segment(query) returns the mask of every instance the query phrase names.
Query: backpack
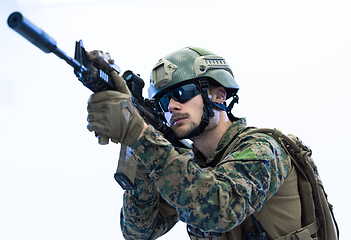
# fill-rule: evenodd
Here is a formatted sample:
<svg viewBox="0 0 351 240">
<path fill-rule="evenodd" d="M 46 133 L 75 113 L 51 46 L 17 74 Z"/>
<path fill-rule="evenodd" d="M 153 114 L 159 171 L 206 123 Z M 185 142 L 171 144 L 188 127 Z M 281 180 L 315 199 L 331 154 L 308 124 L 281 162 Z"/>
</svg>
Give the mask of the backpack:
<svg viewBox="0 0 351 240">
<path fill-rule="evenodd" d="M 302 215 L 302 228 L 290 234 L 283 239 L 292 239 L 294 235 L 298 236 L 303 231 L 307 231 L 307 226 L 311 226 L 316 220 L 318 224 L 318 231 L 314 234 L 310 238 L 324 240 L 339 240 L 339 229 L 333 213 L 333 207 L 329 202 L 316 166 L 311 156 L 312 150 L 297 137 L 293 135 L 286 136 L 280 131 L 276 129 L 260 128 L 255 128 L 239 134 L 230 145 L 235 144 L 243 138 L 250 134 L 259 133 L 267 134 L 276 140 L 280 146 L 284 148 L 287 153 L 291 156 L 292 163 L 296 166 L 298 173 L 298 187 L 301 199 Z"/>
</svg>

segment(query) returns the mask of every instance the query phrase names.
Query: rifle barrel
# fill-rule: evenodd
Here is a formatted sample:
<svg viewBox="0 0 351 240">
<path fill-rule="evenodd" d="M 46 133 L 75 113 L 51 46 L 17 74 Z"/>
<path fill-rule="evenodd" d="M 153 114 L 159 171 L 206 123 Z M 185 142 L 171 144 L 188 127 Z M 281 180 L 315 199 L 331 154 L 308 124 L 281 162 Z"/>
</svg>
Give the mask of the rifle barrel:
<svg viewBox="0 0 351 240">
<path fill-rule="evenodd" d="M 64 60 L 76 70 L 85 71 L 87 70 L 85 66 L 80 63 L 76 60 L 66 55 L 62 50 L 57 47 L 56 41 L 45 32 L 41 29 L 35 25 L 26 18 L 19 12 L 13 12 L 8 18 L 8 26 L 14 30 L 25 38 L 44 52 L 49 53 L 53 52 L 55 55 Z"/>
</svg>

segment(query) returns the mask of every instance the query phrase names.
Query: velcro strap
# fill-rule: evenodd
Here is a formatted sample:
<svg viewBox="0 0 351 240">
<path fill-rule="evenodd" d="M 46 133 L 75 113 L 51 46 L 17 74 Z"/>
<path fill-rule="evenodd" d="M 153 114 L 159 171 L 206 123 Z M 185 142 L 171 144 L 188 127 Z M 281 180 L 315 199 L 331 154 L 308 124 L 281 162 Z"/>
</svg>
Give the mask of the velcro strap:
<svg viewBox="0 0 351 240">
<path fill-rule="evenodd" d="M 281 237 L 274 239 L 275 240 L 307 240 L 311 239 L 311 235 L 316 234 L 319 228 L 319 223 L 317 218 L 314 222 L 298 230 Z"/>
</svg>

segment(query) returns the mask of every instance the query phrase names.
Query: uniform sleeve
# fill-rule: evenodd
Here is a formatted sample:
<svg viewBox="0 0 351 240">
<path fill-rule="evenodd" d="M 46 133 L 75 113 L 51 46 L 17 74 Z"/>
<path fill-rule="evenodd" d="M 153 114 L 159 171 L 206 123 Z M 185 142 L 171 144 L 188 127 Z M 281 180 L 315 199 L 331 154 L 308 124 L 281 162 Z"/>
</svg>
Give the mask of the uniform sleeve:
<svg viewBox="0 0 351 240">
<path fill-rule="evenodd" d="M 131 146 L 150 172 L 150 176 L 154 181 L 160 195 L 172 206 L 176 209 L 180 220 L 204 231 L 226 232 L 237 226 L 256 210 L 260 209 L 263 203 L 269 199 L 277 190 L 284 180 L 290 167 L 275 141 L 267 136 L 259 134 L 248 136 L 239 143 L 223 161 L 214 168 L 201 169 L 194 161 L 193 151 L 185 151 L 181 154 L 157 132 L 150 127 L 144 136 Z"/>
<path fill-rule="evenodd" d="M 140 177 L 136 176 L 134 189 L 129 191 L 125 191 L 123 201 L 123 205 L 120 218 L 121 229 L 125 239 L 154 239 L 162 235 L 171 229 L 176 223 L 178 219 L 176 210 L 172 207 L 161 197 L 157 191 L 153 180 L 149 180 L 144 177 Z"/>
</svg>

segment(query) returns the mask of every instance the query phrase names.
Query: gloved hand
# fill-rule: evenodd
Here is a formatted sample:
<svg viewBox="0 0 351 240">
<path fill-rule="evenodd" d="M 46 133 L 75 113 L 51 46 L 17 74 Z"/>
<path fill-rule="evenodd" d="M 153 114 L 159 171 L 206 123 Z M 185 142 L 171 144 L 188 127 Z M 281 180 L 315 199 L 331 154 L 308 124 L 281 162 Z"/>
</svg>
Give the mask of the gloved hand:
<svg viewBox="0 0 351 240">
<path fill-rule="evenodd" d="M 118 143 L 118 142 L 130 146 L 139 138 L 144 126 L 144 121 L 133 104 L 131 98 L 131 94 L 124 80 L 119 76 L 117 72 L 114 71 L 109 74 L 112 78 L 118 91 L 111 91 L 111 90 L 95 93 L 91 95 L 88 101 L 88 121 L 89 123 L 87 127 L 89 131 L 95 131 L 96 135 L 103 135 L 109 137 L 113 142 Z"/>
</svg>

